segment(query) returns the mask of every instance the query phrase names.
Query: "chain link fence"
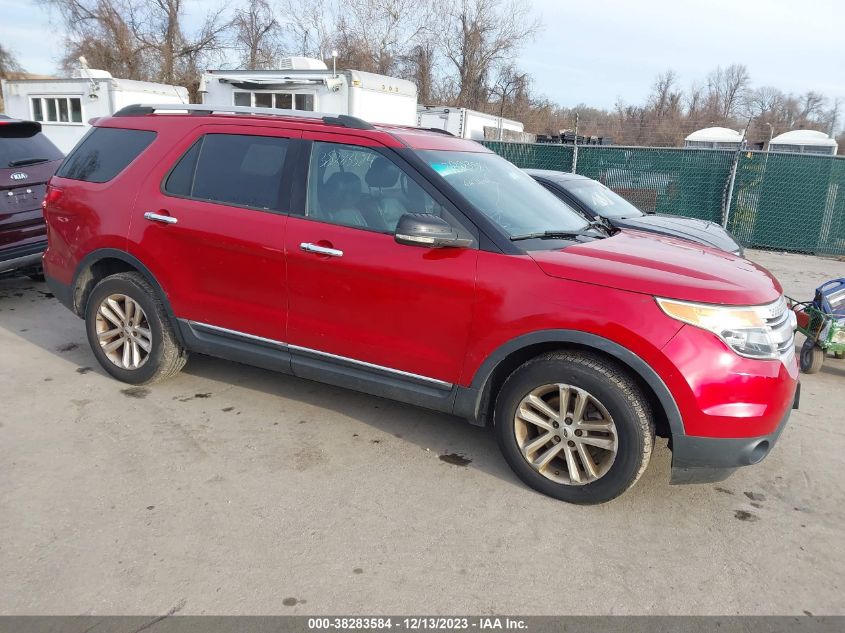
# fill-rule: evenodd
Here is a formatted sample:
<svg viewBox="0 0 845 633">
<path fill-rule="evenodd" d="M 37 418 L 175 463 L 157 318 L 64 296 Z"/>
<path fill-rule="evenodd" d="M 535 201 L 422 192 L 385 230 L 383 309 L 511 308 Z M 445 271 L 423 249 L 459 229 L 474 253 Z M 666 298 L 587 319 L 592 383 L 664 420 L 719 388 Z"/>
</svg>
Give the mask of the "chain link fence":
<svg viewBox="0 0 845 633">
<path fill-rule="evenodd" d="M 578 146 L 576 172 L 602 182 L 644 211 L 698 218 L 724 224 L 744 246 L 825 255 L 845 255 L 845 158 L 752 151 L 713 150 L 600 146 Z M 571 145 L 484 142 L 486 146 L 520 167 L 572 172 L 574 150 Z M 735 159 L 737 166 L 730 206 L 725 202 Z"/>
</svg>

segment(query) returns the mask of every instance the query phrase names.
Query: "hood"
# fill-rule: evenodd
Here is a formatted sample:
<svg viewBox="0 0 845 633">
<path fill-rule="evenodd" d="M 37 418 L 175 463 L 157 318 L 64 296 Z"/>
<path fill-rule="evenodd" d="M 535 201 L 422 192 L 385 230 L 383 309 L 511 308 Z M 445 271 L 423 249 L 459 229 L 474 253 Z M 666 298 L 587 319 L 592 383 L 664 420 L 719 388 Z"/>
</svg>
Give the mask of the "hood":
<svg viewBox="0 0 845 633">
<path fill-rule="evenodd" d="M 729 232 L 719 225 L 713 222 L 705 220 L 671 215 L 646 215 L 648 216 L 616 220 L 612 223 L 620 228 L 628 228 L 668 235 L 698 242 L 715 248 L 733 253 L 740 253 L 742 249 Z"/>
<path fill-rule="evenodd" d="M 748 260 L 717 250 L 690 242 L 632 230 L 622 230 L 614 236 L 557 250 L 533 251 L 528 253 L 546 274 L 553 277 L 591 283 L 644 294 L 697 302 L 732 305 L 754 305 L 772 302 L 783 293 L 778 281 L 765 269 Z"/>
</svg>

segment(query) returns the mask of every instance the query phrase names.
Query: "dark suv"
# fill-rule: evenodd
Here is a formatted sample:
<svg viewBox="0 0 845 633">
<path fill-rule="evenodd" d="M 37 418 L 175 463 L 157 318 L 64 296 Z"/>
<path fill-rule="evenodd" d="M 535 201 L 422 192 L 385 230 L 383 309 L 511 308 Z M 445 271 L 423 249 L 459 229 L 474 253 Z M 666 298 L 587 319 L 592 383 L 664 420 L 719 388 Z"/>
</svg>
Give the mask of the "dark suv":
<svg viewBox="0 0 845 633">
<path fill-rule="evenodd" d="M 172 376 L 184 366 L 189 352 L 209 354 L 451 413 L 494 428 L 503 454 L 518 476 L 539 491 L 570 502 L 593 503 L 609 500 L 629 488 L 646 468 L 656 434 L 671 437 L 674 482 L 712 481 L 764 458 L 778 439 L 795 400 L 798 374 L 793 337 L 794 318 L 775 279 L 751 262 L 692 243 L 635 231 L 610 232 L 594 226 L 515 166 L 476 143 L 431 131 L 369 123 L 349 117 L 242 108 L 135 106 L 99 121 L 68 157 L 49 186 L 44 207 L 50 233 L 44 268 L 53 293 L 84 320 L 93 353 L 107 373 L 130 384 L 148 383 Z"/>
<path fill-rule="evenodd" d="M 41 123 L 12 119 L 0 114 L 0 275 L 17 269 L 36 275 L 40 268 L 42 254 L 46 247 L 46 228 L 42 213 L 41 205 L 49 178 L 54 174 L 64 155 L 41 133 Z"/>
</svg>

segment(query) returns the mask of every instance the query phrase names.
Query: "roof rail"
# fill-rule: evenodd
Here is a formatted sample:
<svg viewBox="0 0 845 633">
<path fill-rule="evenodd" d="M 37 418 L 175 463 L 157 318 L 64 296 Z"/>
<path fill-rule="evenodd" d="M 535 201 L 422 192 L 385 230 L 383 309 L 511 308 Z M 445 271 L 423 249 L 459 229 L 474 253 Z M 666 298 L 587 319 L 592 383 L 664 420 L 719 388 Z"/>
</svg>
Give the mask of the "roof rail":
<svg viewBox="0 0 845 633">
<path fill-rule="evenodd" d="M 350 128 L 371 130 L 376 128 L 372 124 L 359 118 L 347 115 L 337 115 L 317 112 L 241 106 L 226 106 L 207 104 L 134 104 L 125 107 L 114 113 L 114 117 L 133 116 L 142 116 L 162 112 L 186 112 L 192 115 L 209 115 L 217 113 L 228 114 L 242 114 L 296 118 L 314 119 L 323 121 L 326 125 L 335 125 Z"/>
<path fill-rule="evenodd" d="M 429 127 L 424 128 L 417 128 L 423 130 L 441 134 L 455 137 L 453 133 L 445 129 L 441 128 Z"/>
</svg>

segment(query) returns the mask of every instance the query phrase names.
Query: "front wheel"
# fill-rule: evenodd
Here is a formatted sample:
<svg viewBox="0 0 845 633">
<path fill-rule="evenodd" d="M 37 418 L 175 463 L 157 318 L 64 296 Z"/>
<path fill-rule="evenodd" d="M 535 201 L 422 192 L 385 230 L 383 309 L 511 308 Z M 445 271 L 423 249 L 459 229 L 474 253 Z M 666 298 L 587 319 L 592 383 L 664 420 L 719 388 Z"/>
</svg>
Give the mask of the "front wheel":
<svg viewBox="0 0 845 633">
<path fill-rule="evenodd" d="M 648 400 L 624 367 L 597 354 L 567 351 L 545 354 L 527 362 L 514 371 L 504 384 L 497 398 L 494 412 L 495 430 L 500 447 L 511 468 L 526 484 L 547 495 L 570 503 L 593 504 L 606 502 L 623 493 L 635 483 L 647 467 L 654 441 L 654 422 Z"/>
<path fill-rule="evenodd" d="M 800 367 L 801 371 L 807 374 L 813 374 L 818 372 L 823 365 L 825 356 L 824 350 L 817 346 L 814 340 L 810 339 L 806 339 L 801 349 L 800 356 Z"/>
<path fill-rule="evenodd" d="M 86 330 L 92 351 L 103 368 L 117 379 L 130 384 L 146 384 L 165 379 L 179 372 L 187 361 L 187 352 L 181 347 L 171 325 L 162 302 L 150 284 L 138 273 L 126 272 L 106 277 L 95 286 L 88 300 L 86 308 Z"/>
</svg>

